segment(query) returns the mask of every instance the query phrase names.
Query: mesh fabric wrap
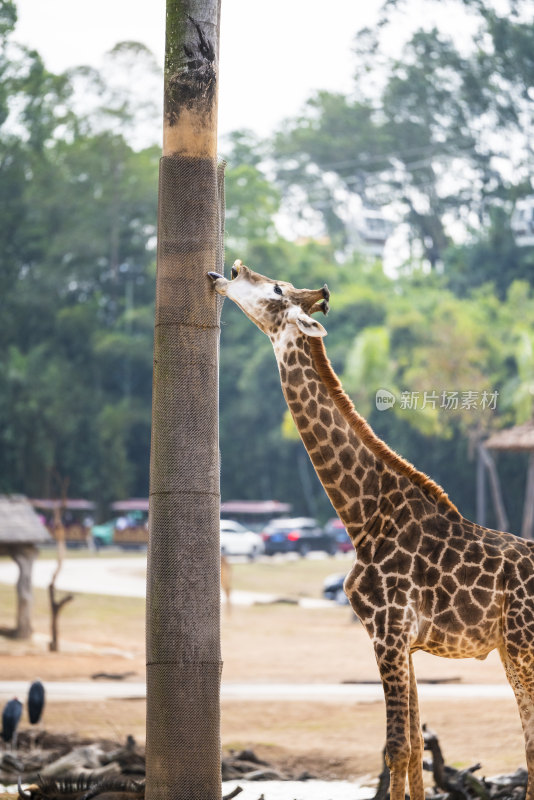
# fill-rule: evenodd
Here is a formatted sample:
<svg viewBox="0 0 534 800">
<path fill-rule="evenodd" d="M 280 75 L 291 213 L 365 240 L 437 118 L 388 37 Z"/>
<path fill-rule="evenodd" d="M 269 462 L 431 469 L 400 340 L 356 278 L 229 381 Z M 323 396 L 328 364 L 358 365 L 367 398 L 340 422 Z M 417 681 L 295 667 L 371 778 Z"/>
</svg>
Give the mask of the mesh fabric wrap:
<svg viewBox="0 0 534 800">
<path fill-rule="evenodd" d="M 210 269 L 222 272 L 224 215 L 223 166 L 210 159 L 171 157 L 161 159 L 158 231 L 158 268 L 154 360 L 153 422 L 151 452 L 149 538 L 147 581 L 147 800 L 215 800 L 221 796 L 219 695 L 221 669 L 220 644 L 220 598 L 218 401 L 218 351 L 221 302 L 206 274 Z"/>
</svg>

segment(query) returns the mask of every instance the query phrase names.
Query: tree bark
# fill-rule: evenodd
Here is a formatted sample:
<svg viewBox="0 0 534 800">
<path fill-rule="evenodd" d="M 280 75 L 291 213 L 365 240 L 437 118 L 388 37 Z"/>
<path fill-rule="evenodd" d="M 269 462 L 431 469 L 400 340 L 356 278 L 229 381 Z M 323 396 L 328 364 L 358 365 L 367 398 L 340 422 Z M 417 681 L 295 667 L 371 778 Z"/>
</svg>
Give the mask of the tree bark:
<svg viewBox="0 0 534 800">
<path fill-rule="evenodd" d="M 37 547 L 30 545 L 23 545 L 11 550 L 11 554 L 16 563 L 19 568 L 19 576 L 16 587 L 17 593 L 17 617 L 16 622 L 15 637 L 21 639 L 25 639 L 30 637 L 32 632 L 32 622 L 31 622 L 33 602 L 32 589 L 32 572 L 33 562 L 38 553 Z"/>
<path fill-rule="evenodd" d="M 64 595 L 61 599 L 57 600 L 55 594 L 55 578 L 49 586 L 49 596 L 51 611 L 51 639 L 49 645 L 49 650 L 52 652 L 59 652 L 59 638 L 58 619 L 60 611 L 66 604 L 74 599 L 74 595 L 70 594 Z"/>
<path fill-rule="evenodd" d="M 218 214 L 217 122 L 217 85 L 220 0 L 167 0 L 163 152 L 160 175 L 150 488 L 149 540 L 147 580 L 147 675 L 146 800 L 221 800 L 220 732 L 220 597 L 218 399 L 218 351 L 220 303 L 206 272 L 220 270 L 220 218 Z"/>
<path fill-rule="evenodd" d="M 69 594 L 58 600 L 55 593 L 55 584 L 61 570 L 65 553 L 66 532 L 63 522 L 63 516 L 65 512 L 69 478 L 61 479 L 57 473 L 56 473 L 61 489 L 61 501 L 54 507 L 54 535 L 57 546 L 57 564 L 49 587 L 49 597 L 51 612 L 51 638 L 48 649 L 52 652 L 59 652 L 59 632 L 58 619 L 61 609 L 69 602 L 74 599 L 74 595 Z"/>
</svg>

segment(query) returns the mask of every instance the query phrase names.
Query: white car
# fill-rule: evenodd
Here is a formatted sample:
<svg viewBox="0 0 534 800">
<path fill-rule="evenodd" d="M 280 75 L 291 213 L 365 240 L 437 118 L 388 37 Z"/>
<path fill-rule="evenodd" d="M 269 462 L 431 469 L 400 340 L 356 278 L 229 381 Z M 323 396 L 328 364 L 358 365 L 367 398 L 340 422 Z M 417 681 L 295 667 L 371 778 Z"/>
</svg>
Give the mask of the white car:
<svg viewBox="0 0 534 800">
<path fill-rule="evenodd" d="M 229 520 L 220 520 L 220 541 L 221 555 L 229 556 L 238 555 L 246 556 L 250 559 L 253 560 L 264 551 L 263 541 L 260 535 L 247 529 L 237 521 Z"/>
</svg>

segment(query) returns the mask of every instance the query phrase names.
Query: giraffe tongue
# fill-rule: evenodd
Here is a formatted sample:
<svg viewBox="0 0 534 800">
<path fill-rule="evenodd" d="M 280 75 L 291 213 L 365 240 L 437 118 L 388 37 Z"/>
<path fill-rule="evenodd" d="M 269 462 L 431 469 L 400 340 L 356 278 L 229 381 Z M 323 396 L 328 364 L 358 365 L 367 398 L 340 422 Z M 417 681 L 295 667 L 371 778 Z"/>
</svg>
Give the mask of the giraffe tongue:
<svg viewBox="0 0 534 800">
<path fill-rule="evenodd" d="M 221 278 L 225 277 L 216 272 L 212 271 L 211 271 L 207 273 L 210 278 L 214 281 L 215 281 L 220 278 Z"/>
</svg>

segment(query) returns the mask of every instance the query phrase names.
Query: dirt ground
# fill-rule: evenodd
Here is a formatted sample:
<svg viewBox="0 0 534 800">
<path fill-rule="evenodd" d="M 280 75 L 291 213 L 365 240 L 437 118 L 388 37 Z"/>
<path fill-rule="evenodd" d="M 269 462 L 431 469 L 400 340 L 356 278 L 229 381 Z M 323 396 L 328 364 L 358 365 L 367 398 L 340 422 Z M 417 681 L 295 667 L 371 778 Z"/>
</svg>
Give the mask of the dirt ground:
<svg viewBox="0 0 534 800">
<path fill-rule="evenodd" d="M 347 608 L 309 609 L 286 605 L 238 606 L 222 617 L 223 682 L 330 683 L 379 680 L 370 640 Z M 385 734 L 384 702 L 223 701 L 222 705 L 222 741 L 224 749 L 249 747 L 280 768 L 300 768 L 323 778 L 357 778 L 379 774 Z M 47 652 L 48 621 L 45 591 L 36 591 L 34 625 L 36 633 L 31 643 L 22 643 L 0 636 L 0 679 L 87 680 L 97 672 L 130 673 L 130 681 L 144 679 L 144 604 L 142 600 L 80 595 L 66 607 L 61 622 L 61 653 Z M 468 766 L 481 761 L 483 775 L 512 771 L 524 763 L 523 738 L 515 701 L 496 698 L 489 700 L 421 701 L 422 720 L 438 734 L 447 763 L 457 766 Z M 128 699 L 97 702 L 47 703 L 44 719 L 45 729 L 122 740 L 130 733 L 143 742 L 145 733 L 145 701 Z M 457 678 L 463 683 L 505 683 L 505 677 L 496 652 L 484 662 L 469 660 L 445 660 L 418 653 L 414 660 L 419 680 Z M 12 622 L 13 589 L 0 586 L 0 627 Z"/>
</svg>

